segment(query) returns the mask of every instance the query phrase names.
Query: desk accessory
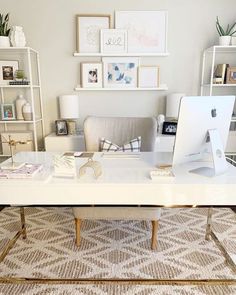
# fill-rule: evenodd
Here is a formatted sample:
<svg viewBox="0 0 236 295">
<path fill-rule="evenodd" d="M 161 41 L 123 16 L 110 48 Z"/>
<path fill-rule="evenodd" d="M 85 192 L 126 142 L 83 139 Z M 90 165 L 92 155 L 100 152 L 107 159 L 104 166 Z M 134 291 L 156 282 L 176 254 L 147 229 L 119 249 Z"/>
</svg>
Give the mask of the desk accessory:
<svg viewBox="0 0 236 295">
<path fill-rule="evenodd" d="M 73 177 L 76 175 L 75 160 L 74 156 L 56 155 L 55 154 L 53 162 L 54 164 L 54 176 L 59 177 Z"/>
<path fill-rule="evenodd" d="M 79 172 L 79 178 L 85 175 L 86 173 L 87 168 L 92 168 L 94 173 L 95 178 L 98 179 L 99 175 L 100 177 L 102 173 L 102 170 L 100 162 L 96 161 L 92 161 L 94 160 L 91 158 L 89 158 L 87 162 L 83 165 L 80 167 Z"/>
<path fill-rule="evenodd" d="M 3 143 L 7 143 L 9 145 L 11 156 L 11 162 L 8 162 L 0 166 L 1 169 L 16 169 L 20 168 L 26 164 L 24 163 L 20 163 L 14 162 L 13 153 L 13 146 L 15 149 L 18 144 L 23 145 L 28 144 L 32 142 L 32 140 L 28 140 L 24 141 L 19 140 L 17 141 L 13 139 L 11 139 L 11 135 L 9 135 L 9 139 L 1 142 Z M 2 137 L 4 138 L 3 135 Z"/>
<path fill-rule="evenodd" d="M 157 168 L 154 170 L 150 171 L 150 176 L 152 180 L 158 179 L 158 178 L 162 177 L 166 178 L 173 177 L 175 176 L 172 170 L 172 167 L 171 166 L 167 166 L 163 168 L 163 165 L 162 168 Z"/>
</svg>

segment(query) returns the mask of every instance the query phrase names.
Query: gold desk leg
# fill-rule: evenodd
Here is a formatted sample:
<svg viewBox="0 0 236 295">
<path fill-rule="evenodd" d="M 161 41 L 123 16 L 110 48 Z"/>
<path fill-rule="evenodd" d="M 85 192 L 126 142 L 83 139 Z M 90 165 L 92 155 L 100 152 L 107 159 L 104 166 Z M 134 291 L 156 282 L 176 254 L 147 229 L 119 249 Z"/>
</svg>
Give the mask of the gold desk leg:
<svg viewBox="0 0 236 295">
<path fill-rule="evenodd" d="M 21 230 L 18 231 L 15 235 L 7 244 L 4 248 L 0 256 L 0 263 L 2 262 L 14 245 L 20 236 L 22 235 L 25 240 L 26 236 L 26 232 L 25 219 L 24 208 L 22 207 L 20 208 L 21 224 Z"/>
<path fill-rule="evenodd" d="M 210 240 L 210 236 L 218 248 L 224 256 L 226 262 L 232 270 L 232 271 L 236 273 L 236 266 L 234 262 L 224 247 L 215 234 L 212 230 L 212 207 L 208 208 L 207 224 L 206 229 L 205 239 L 208 241 Z"/>
</svg>

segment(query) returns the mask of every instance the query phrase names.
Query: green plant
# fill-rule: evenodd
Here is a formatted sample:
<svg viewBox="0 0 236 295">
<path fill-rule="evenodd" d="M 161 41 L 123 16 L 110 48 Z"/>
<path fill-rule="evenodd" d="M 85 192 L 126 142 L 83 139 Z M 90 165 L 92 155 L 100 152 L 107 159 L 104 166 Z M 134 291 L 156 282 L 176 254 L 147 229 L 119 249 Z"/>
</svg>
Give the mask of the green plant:
<svg viewBox="0 0 236 295">
<path fill-rule="evenodd" d="M 9 36 L 10 29 L 8 29 L 9 15 L 9 14 L 8 12 L 5 16 L 5 18 L 3 14 L 0 14 L 0 36 Z"/>
<path fill-rule="evenodd" d="M 216 22 L 216 28 L 219 35 L 220 36 L 232 36 L 236 31 L 235 29 L 234 31 L 234 28 L 236 24 L 236 22 L 234 22 L 231 26 L 228 24 L 226 29 L 225 31 L 221 25 L 220 25 L 218 16 L 217 15 Z"/>
</svg>

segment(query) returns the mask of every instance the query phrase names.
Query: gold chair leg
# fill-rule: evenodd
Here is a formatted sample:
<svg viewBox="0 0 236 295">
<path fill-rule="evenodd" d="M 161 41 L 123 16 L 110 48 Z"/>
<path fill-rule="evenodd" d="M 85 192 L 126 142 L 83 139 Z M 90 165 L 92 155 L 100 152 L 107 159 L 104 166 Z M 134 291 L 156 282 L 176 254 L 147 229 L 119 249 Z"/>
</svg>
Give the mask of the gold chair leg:
<svg viewBox="0 0 236 295">
<path fill-rule="evenodd" d="M 79 248 L 80 244 L 80 235 L 81 223 L 81 219 L 77 218 L 75 218 L 75 222 L 76 234 L 76 244 Z"/>
<path fill-rule="evenodd" d="M 156 250 L 157 248 L 157 238 L 158 224 L 158 220 L 153 220 L 152 223 L 152 235 L 151 248 L 152 250 Z"/>
</svg>

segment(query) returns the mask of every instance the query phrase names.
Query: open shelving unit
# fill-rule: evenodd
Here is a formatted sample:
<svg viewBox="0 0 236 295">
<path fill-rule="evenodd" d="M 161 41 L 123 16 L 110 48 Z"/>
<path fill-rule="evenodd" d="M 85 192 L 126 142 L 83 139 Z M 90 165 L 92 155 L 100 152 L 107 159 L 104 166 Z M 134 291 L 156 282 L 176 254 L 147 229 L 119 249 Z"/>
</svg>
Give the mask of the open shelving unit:
<svg viewBox="0 0 236 295">
<path fill-rule="evenodd" d="M 0 103 L 14 103 L 16 98 L 19 93 L 17 90 L 24 91 L 24 95 L 27 100 L 30 104 L 32 108 L 32 120 L 27 121 L 23 120 L 0 120 L 0 133 L 5 132 L 13 133 L 17 131 L 28 131 L 32 132 L 32 138 L 34 150 L 37 151 L 43 148 L 43 138 L 45 133 L 44 129 L 42 95 L 39 56 L 37 51 L 29 47 L 11 47 L 7 48 L 0 48 L 0 58 L 3 60 L 18 60 L 19 64 L 19 69 L 24 70 L 27 75 L 29 81 L 30 81 L 29 85 L 0 85 Z M 14 90 L 10 93 L 15 93 L 9 98 L 8 92 Z M 1 156 L 8 156 L 8 155 L 1 153 L 0 157 Z M 18 126 L 23 129 L 19 130 Z"/>
<path fill-rule="evenodd" d="M 212 47 L 205 49 L 203 53 L 202 64 L 201 85 L 200 96 L 207 95 L 217 95 L 217 91 L 221 90 L 226 92 L 226 94 L 231 95 L 236 95 L 236 84 L 214 84 L 213 82 L 215 66 L 217 65 L 218 58 L 221 61 L 222 59 L 228 61 L 229 54 L 233 55 L 233 61 L 236 56 L 236 46 L 212 46 Z M 228 143 L 231 149 L 225 152 L 228 156 L 235 158 L 236 154 L 236 105 L 234 108 L 234 113 L 231 120 L 231 128 L 229 134 L 229 139 Z M 230 62 L 218 62 L 221 63 L 228 63 Z M 234 65 L 236 66 L 236 61 Z"/>
</svg>

